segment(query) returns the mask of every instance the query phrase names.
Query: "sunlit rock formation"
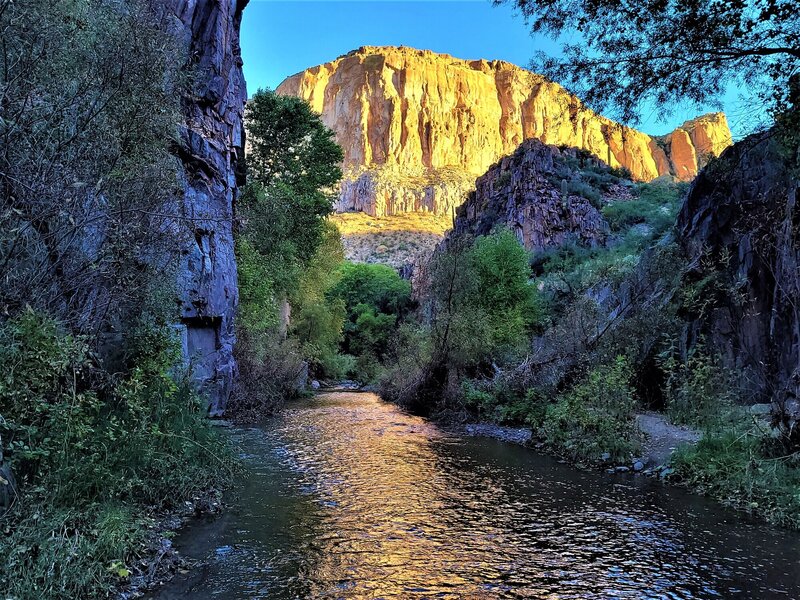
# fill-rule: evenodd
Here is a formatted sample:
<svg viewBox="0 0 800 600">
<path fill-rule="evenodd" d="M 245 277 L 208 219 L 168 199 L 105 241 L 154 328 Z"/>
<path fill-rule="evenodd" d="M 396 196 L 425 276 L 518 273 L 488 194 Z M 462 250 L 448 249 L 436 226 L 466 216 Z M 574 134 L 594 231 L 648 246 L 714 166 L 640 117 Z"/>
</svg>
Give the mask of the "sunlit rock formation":
<svg viewBox="0 0 800 600">
<path fill-rule="evenodd" d="M 731 136 L 724 114 L 710 114 L 688 122 L 665 137 L 653 137 L 597 115 L 559 85 L 529 71 L 503 61 L 462 60 L 429 51 L 402 47 L 363 47 L 328 63 L 313 67 L 286 79 L 276 91 L 306 99 L 335 133 L 345 152 L 345 178 L 337 210 L 360 210 L 376 216 L 424 209 L 446 215 L 463 200 L 462 191 L 501 157 L 512 153 L 524 140 L 535 138 L 548 144 L 572 146 L 588 150 L 613 167 L 626 167 L 635 179 L 648 181 L 667 173 L 685 181 L 693 178 L 709 156 L 716 156 L 730 144 Z"/>
<path fill-rule="evenodd" d="M 171 29 L 184 42 L 188 68 L 195 83 L 183 101 L 184 118 L 176 151 L 183 165 L 182 181 L 184 190 L 177 207 L 182 219 L 179 233 L 183 246 L 178 277 L 179 305 L 184 356 L 191 364 L 193 375 L 208 397 L 210 414 L 220 414 L 224 409 L 236 370 L 233 354 L 234 332 L 233 321 L 238 298 L 236 266 L 232 228 L 234 205 L 240 180 L 239 167 L 243 152 L 243 113 L 246 94 L 239 43 L 239 27 L 246 0 L 215 2 L 208 0 L 166 0 Z"/>
</svg>

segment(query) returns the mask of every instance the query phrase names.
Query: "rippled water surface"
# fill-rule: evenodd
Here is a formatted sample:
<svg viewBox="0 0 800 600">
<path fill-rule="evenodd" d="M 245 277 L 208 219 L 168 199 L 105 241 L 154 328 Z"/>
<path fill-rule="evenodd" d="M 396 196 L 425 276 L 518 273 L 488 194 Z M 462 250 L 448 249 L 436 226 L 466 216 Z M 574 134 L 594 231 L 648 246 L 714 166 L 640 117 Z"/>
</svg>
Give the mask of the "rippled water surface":
<svg viewBox="0 0 800 600">
<path fill-rule="evenodd" d="M 416 417 L 408 416 L 370 394 L 330 393 L 301 404 L 289 405 L 282 415 L 258 428 L 232 431 L 248 468 L 238 487 L 227 500 L 234 506 L 214 522 L 193 524 L 175 542 L 184 554 L 207 560 L 207 566 L 161 591 L 157 599 L 420 598 L 677 598 L 800 598 L 800 536 L 747 522 L 714 504 L 641 477 L 579 472 L 529 450 L 490 439 L 453 436 Z"/>
</svg>

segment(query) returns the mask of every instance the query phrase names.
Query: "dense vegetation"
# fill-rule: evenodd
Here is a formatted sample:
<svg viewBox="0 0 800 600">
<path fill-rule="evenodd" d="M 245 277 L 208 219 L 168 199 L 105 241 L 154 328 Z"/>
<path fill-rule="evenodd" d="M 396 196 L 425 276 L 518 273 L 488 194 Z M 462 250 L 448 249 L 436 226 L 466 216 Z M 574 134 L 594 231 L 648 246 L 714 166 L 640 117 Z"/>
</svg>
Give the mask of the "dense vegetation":
<svg viewBox="0 0 800 600">
<path fill-rule="evenodd" d="M 176 162 L 169 152 L 175 138 L 185 76 L 174 39 L 162 31 L 160 17 L 147 2 L 108 3 L 89 0 L 0 2 L 2 117 L 0 121 L 0 280 L 0 515 L 0 587 L 4 598 L 97 598 L 148 570 L 139 562 L 157 539 L 155 516 L 221 483 L 228 467 L 227 453 L 205 420 L 203 403 L 188 383 L 171 323 L 178 321 L 172 299 L 177 247 L 173 236 L 172 195 L 180 192 Z"/>
<path fill-rule="evenodd" d="M 310 378 L 335 380 L 350 377 L 372 382 L 381 370 L 389 338 L 411 305 L 411 287 L 394 270 L 380 265 L 353 265 L 345 262 L 339 232 L 327 218 L 331 214 L 334 190 L 341 176 L 342 151 L 333 140 L 333 134 L 304 101 L 262 89 L 248 102 L 247 127 L 252 148 L 248 161 L 249 181 L 240 200 L 240 227 L 237 238 L 240 296 L 238 356 L 242 378 L 232 410 L 242 418 L 259 418 L 288 398 L 303 394 Z"/>
</svg>

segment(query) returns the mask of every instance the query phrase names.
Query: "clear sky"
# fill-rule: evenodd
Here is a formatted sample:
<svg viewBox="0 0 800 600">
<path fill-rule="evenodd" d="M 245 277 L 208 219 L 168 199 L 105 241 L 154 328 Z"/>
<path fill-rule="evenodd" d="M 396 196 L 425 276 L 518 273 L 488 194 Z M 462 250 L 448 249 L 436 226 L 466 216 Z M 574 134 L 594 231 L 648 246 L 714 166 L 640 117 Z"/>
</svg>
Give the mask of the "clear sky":
<svg viewBox="0 0 800 600">
<path fill-rule="evenodd" d="M 326 62 L 363 45 L 401 45 L 447 53 L 462 59 L 502 59 L 526 68 L 537 49 L 555 53 L 558 47 L 547 38 L 532 38 L 523 20 L 507 5 L 494 7 L 489 0 L 393 0 L 322 1 L 300 0 L 251 0 L 245 11 L 242 26 L 242 51 L 249 94 L 263 87 L 275 88 L 285 78 L 306 68 Z M 686 120 L 714 109 L 699 110 L 692 108 L 681 109 L 664 122 L 660 122 L 653 111 L 646 111 L 638 128 L 652 134 L 665 134 Z M 735 134 L 741 110 L 736 95 L 730 94 L 723 101 Z"/>
</svg>

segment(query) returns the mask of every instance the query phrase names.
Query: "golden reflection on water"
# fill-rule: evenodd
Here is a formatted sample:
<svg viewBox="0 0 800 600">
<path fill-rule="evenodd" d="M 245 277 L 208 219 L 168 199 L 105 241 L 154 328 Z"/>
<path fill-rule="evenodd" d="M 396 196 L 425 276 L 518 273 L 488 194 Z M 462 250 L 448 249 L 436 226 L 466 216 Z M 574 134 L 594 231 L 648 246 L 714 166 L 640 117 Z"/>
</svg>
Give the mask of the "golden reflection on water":
<svg viewBox="0 0 800 600">
<path fill-rule="evenodd" d="M 282 415 L 260 427 L 231 433 L 245 453 L 247 472 L 230 501 L 234 504 L 220 519 L 183 532 L 177 544 L 187 555 L 207 558 L 207 566 L 159 592 L 157 600 L 328 599 L 471 599 L 496 598 L 663 599 L 787 597 L 800 598 L 800 576 L 795 557 L 800 555 L 799 537 L 741 523 L 711 503 L 662 488 L 658 482 L 641 478 L 601 476 L 564 467 L 547 457 L 501 442 L 452 436 L 420 418 L 407 415 L 371 394 L 325 393 L 308 402 L 289 405 Z"/>
<path fill-rule="evenodd" d="M 443 535 L 450 529 L 445 519 L 454 500 L 447 495 L 438 466 L 438 457 L 430 445 L 434 440 L 442 442 L 443 434 L 435 427 L 418 418 L 395 413 L 391 422 L 370 419 L 372 405 L 379 401 L 375 396 L 359 395 L 358 405 L 346 409 L 350 414 L 347 422 L 363 424 L 348 429 L 324 445 L 313 466 L 314 474 L 323 473 L 324 480 L 315 482 L 323 491 L 324 503 L 330 509 L 325 512 L 323 529 L 334 533 L 321 539 L 317 562 L 309 574 L 311 580 L 322 582 L 336 581 L 342 592 L 352 591 L 363 597 L 406 597 L 410 595 L 436 594 L 436 598 L 492 598 L 491 593 L 458 573 L 468 551 L 472 570 L 479 574 L 490 568 L 490 557 L 499 541 L 497 531 L 487 531 L 457 545 Z M 327 401 L 352 400 L 352 394 L 330 394 Z M 325 582 L 312 589 L 313 596 L 326 594 Z M 325 419 L 325 408 L 318 414 Z"/>
</svg>

